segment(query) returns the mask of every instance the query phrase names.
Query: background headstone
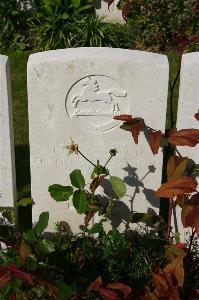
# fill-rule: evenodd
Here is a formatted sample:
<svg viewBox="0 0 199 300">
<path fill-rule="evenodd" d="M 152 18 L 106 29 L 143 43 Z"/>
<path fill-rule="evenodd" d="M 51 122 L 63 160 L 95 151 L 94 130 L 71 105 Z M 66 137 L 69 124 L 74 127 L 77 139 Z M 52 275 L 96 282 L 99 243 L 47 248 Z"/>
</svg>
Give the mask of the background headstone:
<svg viewBox="0 0 199 300">
<path fill-rule="evenodd" d="M 178 130 L 182 129 L 191 128 L 199 129 L 199 123 L 194 117 L 195 113 L 197 113 L 199 108 L 199 52 L 193 52 L 195 53 L 184 54 L 182 57 L 181 67 L 180 82 L 179 99 L 178 103 L 177 126 Z M 179 151 L 182 156 L 190 158 L 197 164 L 199 164 L 199 144 L 195 147 L 178 146 Z M 177 209 L 176 215 L 177 217 L 177 226 L 176 230 L 180 232 L 182 236 L 182 241 L 184 234 L 185 230 L 183 228 L 181 222 L 181 209 Z"/>
<path fill-rule="evenodd" d="M 128 113 L 137 116 L 143 117 L 147 125 L 164 131 L 166 114 L 168 81 L 168 65 L 167 56 L 139 51 L 103 48 L 78 48 L 45 52 L 30 55 L 28 66 L 28 86 L 29 120 L 31 172 L 31 184 L 32 196 L 35 203 L 33 210 L 33 221 L 37 220 L 40 213 L 48 210 L 50 214 L 49 230 L 53 230 L 55 221 L 67 220 L 73 230 L 78 231 L 78 226 L 82 221 L 70 203 L 56 203 L 50 196 L 48 192 L 48 186 L 54 184 L 70 185 L 69 173 L 75 169 L 81 169 L 88 183 L 90 182 L 90 175 L 93 168 L 79 155 L 69 155 L 65 145 L 72 143 L 70 137 L 79 145 L 79 149 L 94 162 L 99 158 L 102 165 L 106 163 L 111 148 L 116 148 L 118 152 L 117 156 L 113 158 L 108 166 L 111 175 L 118 176 L 125 180 L 127 187 L 127 194 L 122 201 L 117 202 L 116 209 L 125 218 L 131 210 L 143 212 L 152 209 L 158 212 L 159 200 L 155 198 L 152 191 L 160 186 L 162 170 L 162 150 L 154 157 L 147 142 L 142 133 L 139 138 L 139 144 L 135 145 L 130 133 L 119 129 L 121 122 L 112 120 L 114 115 Z M 105 189 L 104 194 L 110 194 L 108 185 Z M 119 225 L 118 221 L 114 218 L 115 226 Z"/>
<path fill-rule="evenodd" d="M 96 5 L 95 3 L 96 9 L 96 14 L 101 17 L 104 17 L 106 21 L 114 22 L 125 23 L 125 22 L 122 16 L 122 11 L 117 8 L 118 0 L 114 1 L 108 9 L 108 1 L 104 0 L 96 0 Z"/>
<path fill-rule="evenodd" d="M 12 106 L 10 84 L 9 65 L 8 61 L 8 57 L 0 55 L 0 138 L 0 191 L 1 195 L 0 202 L 0 206 L 7 207 L 13 207 L 14 202 L 16 198 L 16 183 L 15 172 L 14 149 L 13 127 L 12 112 Z"/>
</svg>

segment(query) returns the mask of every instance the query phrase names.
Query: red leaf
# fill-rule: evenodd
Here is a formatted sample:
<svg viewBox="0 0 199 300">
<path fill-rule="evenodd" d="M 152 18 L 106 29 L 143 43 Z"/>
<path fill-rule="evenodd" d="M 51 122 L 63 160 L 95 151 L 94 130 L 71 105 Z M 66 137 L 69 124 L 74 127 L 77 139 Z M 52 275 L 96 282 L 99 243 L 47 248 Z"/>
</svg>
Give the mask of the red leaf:
<svg viewBox="0 0 199 300">
<path fill-rule="evenodd" d="M 131 127 L 131 131 L 135 144 L 138 144 L 138 137 L 140 133 L 142 127 L 143 121 L 141 120 L 140 119 L 137 123 L 132 125 Z"/>
<path fill-rule="evenodd" d="M 4 269 L 3 273 L 4 271 L 4 274 L 1 274 L 0 277 L 0 289 L 9 282 L 12 278 L 11 274 L 8 272 L 7 273 Z"/>
<path fill-rule="evenodd" d="M 19 248 L 19 254 L 20 264 L 23 265 L 24 265 L 28 256 L 31 252 L 31 251 L 28 245 L 24 242 L 22 242 Z"/>
<path fill-rule="evenodd" d="M 69 299 L 72 300 L 78 300 L 78 296 L 79 295 L 75 294 Z"/>
<path fill-rule="evenodd" d="M 173 274 L 177 280 L 178 281 L 178 285 L 179 287 L 183 287 L 184 283 L 184 271 L 183 260 L 186 255 L 185 251 L 183 255 L 179 255 L 176 257 L 168 264 L 164 267 L 163 271 L 168 274 Z"/>
<path fill-rule="evenodd" d="M 199 121 L 199 112 L 194 115 L 195 119 Z"/>
<path fill-rule="evenodd" d="M 50 295 L 51 295 L 56 299 L 58 299 L 58 295 L 59 291 L 58 293 L 58 288 L 51 283 L 45 280 L 40 280 L 39 279 L 38 284 L 45 287 L 48 291 Z"/>
<path fill-rule="evenodd" d="M 167 176 L 168 180 L 172 179 L 176 179 L 182 176 L 184 172 L 186 169 L 187 164 L 188 160 L 187 158 L 183 157 L 176 156 L 174 155 L 169 158 L 167 165 Z"/>
<path fill-rule="evenodd" d="M 191 193 L 195 191 L 196 190 L 197 182 L 194 178 L 190 177 L 180 177 L 182 178 L 174 179 L 173 179 L 161 185 L 159 189 L 155 192 L 155 196 L 158 197 L 172 198 L 176 196 L 181 195 L 185 193 Z"/>
<path fill-rule="evenodd" d="M 12 293 L 11 293 L 8 298 L 8 300 L 16 300 L 16 294 Z"/>
<path fill-rule="evenodd" d="M 158 296 L 158 299 L 162 297 L 169 300 L 180 300 L 180 298 L 177 287 L 177 281 L 174 275 L 173 274 L 164 272 L 163 272 L 160 268 L 158 272 L 154 271 L 152 273 L 152 277 L 153 283 L 155 287 L 155 295 Z"/>
<path fill-rule="evenodd" d="M 117 300 L 119 299 L 117 294 L 113 291 L 111 289 L 100 287 L 99 289 L 99 293 L 102 298 L 106 300 Z"/>
<path fill-rule="evenodd" d="M 108 9 L 109 9 L 111 5 L 114 1 L 115 0 L 108 0 Z"/>
<path fill-rule="evenodd" d="M 190 227 L 194 229 L 195 229 L 196 232 L 198 237 L 199 237 L 199 205 L 197 206 L 184 205 L 182 209 L 181 214 L 182 223 L 185 228 Z"/>
<path fill-rule="evenodd" d="M 107 288 L 112 288 L 110 289 L 116 290 L 120 292 L 124 295 L 124 298 L 127 298 L 131 292 L 132 291 L 131 287 L 120 282 L 113 282 L 115 283 L 111 283 L 107 284 Z"/>
<path fill-rule="evenodd" d="M 131 0 L 127 0 L 127 1 L 123 7 L 122 12 L 122 16 L 125 21 L 127 21 L 128 17 L 129 10 L 131 5 Z"/>
<path fill-rule="evenodd" d="M 199 13 L 199 0 L 196 2 L 196 5 L 194 9 L 193 8 L 193 13 L 197 13 L 195 14 Z"/>
<path fill-rule="evenodd" d="M 115 116 L 112 118 L 116 120 L 127 121 L 131 121 L 132 119 L 132 115 L 124 114 L 123 115 Z"/>
<path fill-rule="evenodd" d="M 197 129 L 184 129 L 177 131 L 176 129 L 172 129 L 169 134 L 168 141 L 170 143 L 174 145 L 183 146 L 188 146 L 193 147 L 197 145 L 198 142 L 199 144 L 199 130 Z"/>
<path fill-rule="evenodd" d="M 97 279 L 90 284 L 87 290 L 87 292 L 94 291 L 98 291 L 100 286 L 102 285 L 102 277 L 100 276 L 98 276 Z"/>
<path fill-rule="evenodd" d="M 13 276 L 25 282 L 31 286 L 34 286 L 35 285 L 33 280 L 31 274 L 25 272 L 20 269 L 19 269 L 14 265 L 8 265 L 10 266 L 5 266 L 6 270 L 10 271 Z"/>
<path fill-rule="evenodd" d="M 186 204 L 190 205 L 195 206 L 199 205 L 199 193 L 195 193 L 197 194 L 192 195 L 190 199 L 187 199 Z"/>
<path fill-rule="evenodd" d="M 176 245 L 177 248 L 185 250 L 183 249 L 186 249 L 185 245 L 181 242 L 178 242 Z"/>
<path fill-rule="evenodd" d="M 199 42 L 199 36 L 195 34 L 196 35 L 190 35 L 188 38 L 188 43 L 187 44 L 195 43 Z"/>
<path fill-rule="evenodd" d="M 148 137 L 148 142 L 152 152 L 154 155 L 158 153 L 158 149 L 159 149 L 162 137 L 162 133 L 159 129 L 159 131 L 150 131 Z"/>
</svg>

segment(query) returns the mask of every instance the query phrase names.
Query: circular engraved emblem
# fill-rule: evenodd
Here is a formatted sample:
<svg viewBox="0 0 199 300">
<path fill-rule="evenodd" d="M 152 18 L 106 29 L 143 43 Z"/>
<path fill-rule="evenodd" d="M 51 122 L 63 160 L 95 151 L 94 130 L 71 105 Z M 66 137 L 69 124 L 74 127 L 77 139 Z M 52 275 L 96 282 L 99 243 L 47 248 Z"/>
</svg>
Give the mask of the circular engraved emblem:
<svg viewBox="0 0 199 300">
<path fill-rule="evenodd" d="M 120 83 L 113 78 L 105 75 L 90 75 L 81 79 L 74 84 L 73 84 L 68 93 L 66 99 L 66 109 L 69 117 L 81 123 L 81 127 L 86 128 L 87 131 L 96 132 L 104 132 L 118 126 L 119 122 L 113 119 L 114 116 L 127 113 L 129 109 L 127 93 L 125 89 L 121 87 Z"/>
</svg>

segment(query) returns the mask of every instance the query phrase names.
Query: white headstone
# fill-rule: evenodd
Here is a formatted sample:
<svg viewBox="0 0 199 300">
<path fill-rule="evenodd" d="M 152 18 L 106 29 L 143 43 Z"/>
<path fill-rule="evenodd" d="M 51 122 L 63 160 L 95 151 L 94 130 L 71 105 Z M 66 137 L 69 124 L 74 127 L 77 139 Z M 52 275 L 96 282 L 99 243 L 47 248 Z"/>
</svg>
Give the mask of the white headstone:
<svg viewBox="0 0 199 300">
<path fill-rule="evenodd" d="M 184 54 L 182 57 L 181 67 L 180 84 L 179 99 L 178 103 L 177 126 L 178 130 L 182 129 L 191 128 L 199 129 L 199 123 L 194 117 L 195 113 L 197 113 L 199 108 L 199 52 L 193 52 L 195 53 Z M 178 146 L 179 151 L 182 156 L 190 158 L 197 164 L 199 164 L 199 144 L 195 147 Z M 183 238 L 184 230 L 181 224 L 181 209 L 178 209 L 177 212 L 178 226 L 177 230 L 181 233 Z"/>
<path fill-rule="evenodd" d="M 111 160 L 108 166 L 111 175 L 122 177 L 127 184 L 127 194 L 124 198 L 123 214 L 127 213 L 130 208 L 135 211 L 146 212 L 149 207 L 158 212 L 159 200 L 155 199 L 152 191 L 160 187 L 162 168 L 162 150 L 154 157 L 142 133 L 139 138 L 139 144 L 135 145 L 130 133 L 119 128 L 121 122 L 113 120 L 113 116 L 119 114 L 130 114 L 141 117 L 145 120 L 147 125 L 164 131 L 166 114 L 168 81 L 168 65 L 167 56 L 138 51 L 104 48 L 77 48 L 39 53 L 30 56 L 28 64 L 28 86 L 31 175 L 32 197 L 36 204 L 33 208 L 33 221 L 37 220 L 40 213 L 47 210 L 50 212 L 50 220 L 49 229 L 53 230 L 55 221 L 66 220 L 76 232 L 82 220 L 77 218 L 77 214 L 71 204 L 63 203 L 56 203 L 51 198 L 48 192 L 48 186 L 54 184 L 70 185 L 69 173 L 75 169 L 81 169 L 86 181 L 90 182 L 90 175 L 93 167 L 86 162 L 80 155 L 70 155 L 64 146 L 70 143 L 70 136 L 79 145 L 79 149 L 94 162 L 99 158 L 102 165 L 106 162 L 110 148 L 116 148 L 118 152 L 117 156 Z"/>
<path fill-rule="evenodd" d="M 0 55 L 0 137 L 1 135 L 0 144 L 0 191 L 1 195 L 0 202 L 0 206 L 7 207 L 13 207 L 14 201 L 16 198 L 16 187 L 15 172 L 14 149 L 13 127 L 12 112 L 12 107 L 10 84 L 9 65 L 8 61 L 8 57 Z"/>
<path fill-rule="evenodd" d="M 122 11 L 117 8 L 118 0 L 114 1 L 108 9 L 108 2 L 103 0 L 97 0 L 96 3 L 96 14 L 101 17 L 105 18 L 106 21 L 110 21 L 114 22 L 125 23 L 125 22 L 122 16 Z"/>
</svg>

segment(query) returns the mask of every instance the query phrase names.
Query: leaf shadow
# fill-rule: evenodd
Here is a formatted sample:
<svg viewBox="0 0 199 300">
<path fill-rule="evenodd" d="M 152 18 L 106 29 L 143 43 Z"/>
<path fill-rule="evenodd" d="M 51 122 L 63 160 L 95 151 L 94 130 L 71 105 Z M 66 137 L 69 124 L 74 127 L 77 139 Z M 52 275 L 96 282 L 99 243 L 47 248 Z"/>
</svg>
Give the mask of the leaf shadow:
<svg viewBox="0 0 199 300">
<path fill-rule="evenodd" d="M 148 172 L 140 179 L 137 173 L 137 168 L 133 167 L 129 164 L 122 170 L 127 171 L 127 176 L 124 177 L 123 180 L 128 186 L 134 187 L 134 191 L 133 195 L 126 195 L 130 200 L 130 207 L 123 201 L 119 199 L 115 193 L 112 188 L 109 180 L 105 179 L 102 186 L 104 195 L 97 195 L 98 200 L 101 207 L 101 210 L 104 214 L 109 205 L 109 199 L 113 199 L 112 208 L 111 212 L 109 212 L 107 216 L 113 227 L 119 227 L 123 223 L 128 223 L 129 218 L 130 214 L 134 211 L 133 208 L 133 203 L 137 194 L 138 194 L 142 191 L 145 196 L 146 200 L 154 208 L 159 208 L 159 200 L 155 196 L 153 190 L 145 187 L 143 180 L 152 173 L 156 172 L 156 168 L 152 165 L 148 165 Z M 146 207 L 146 211 L 152 213 L 156 214 L 154 210 L 150 207 Z"/>
</svg>

